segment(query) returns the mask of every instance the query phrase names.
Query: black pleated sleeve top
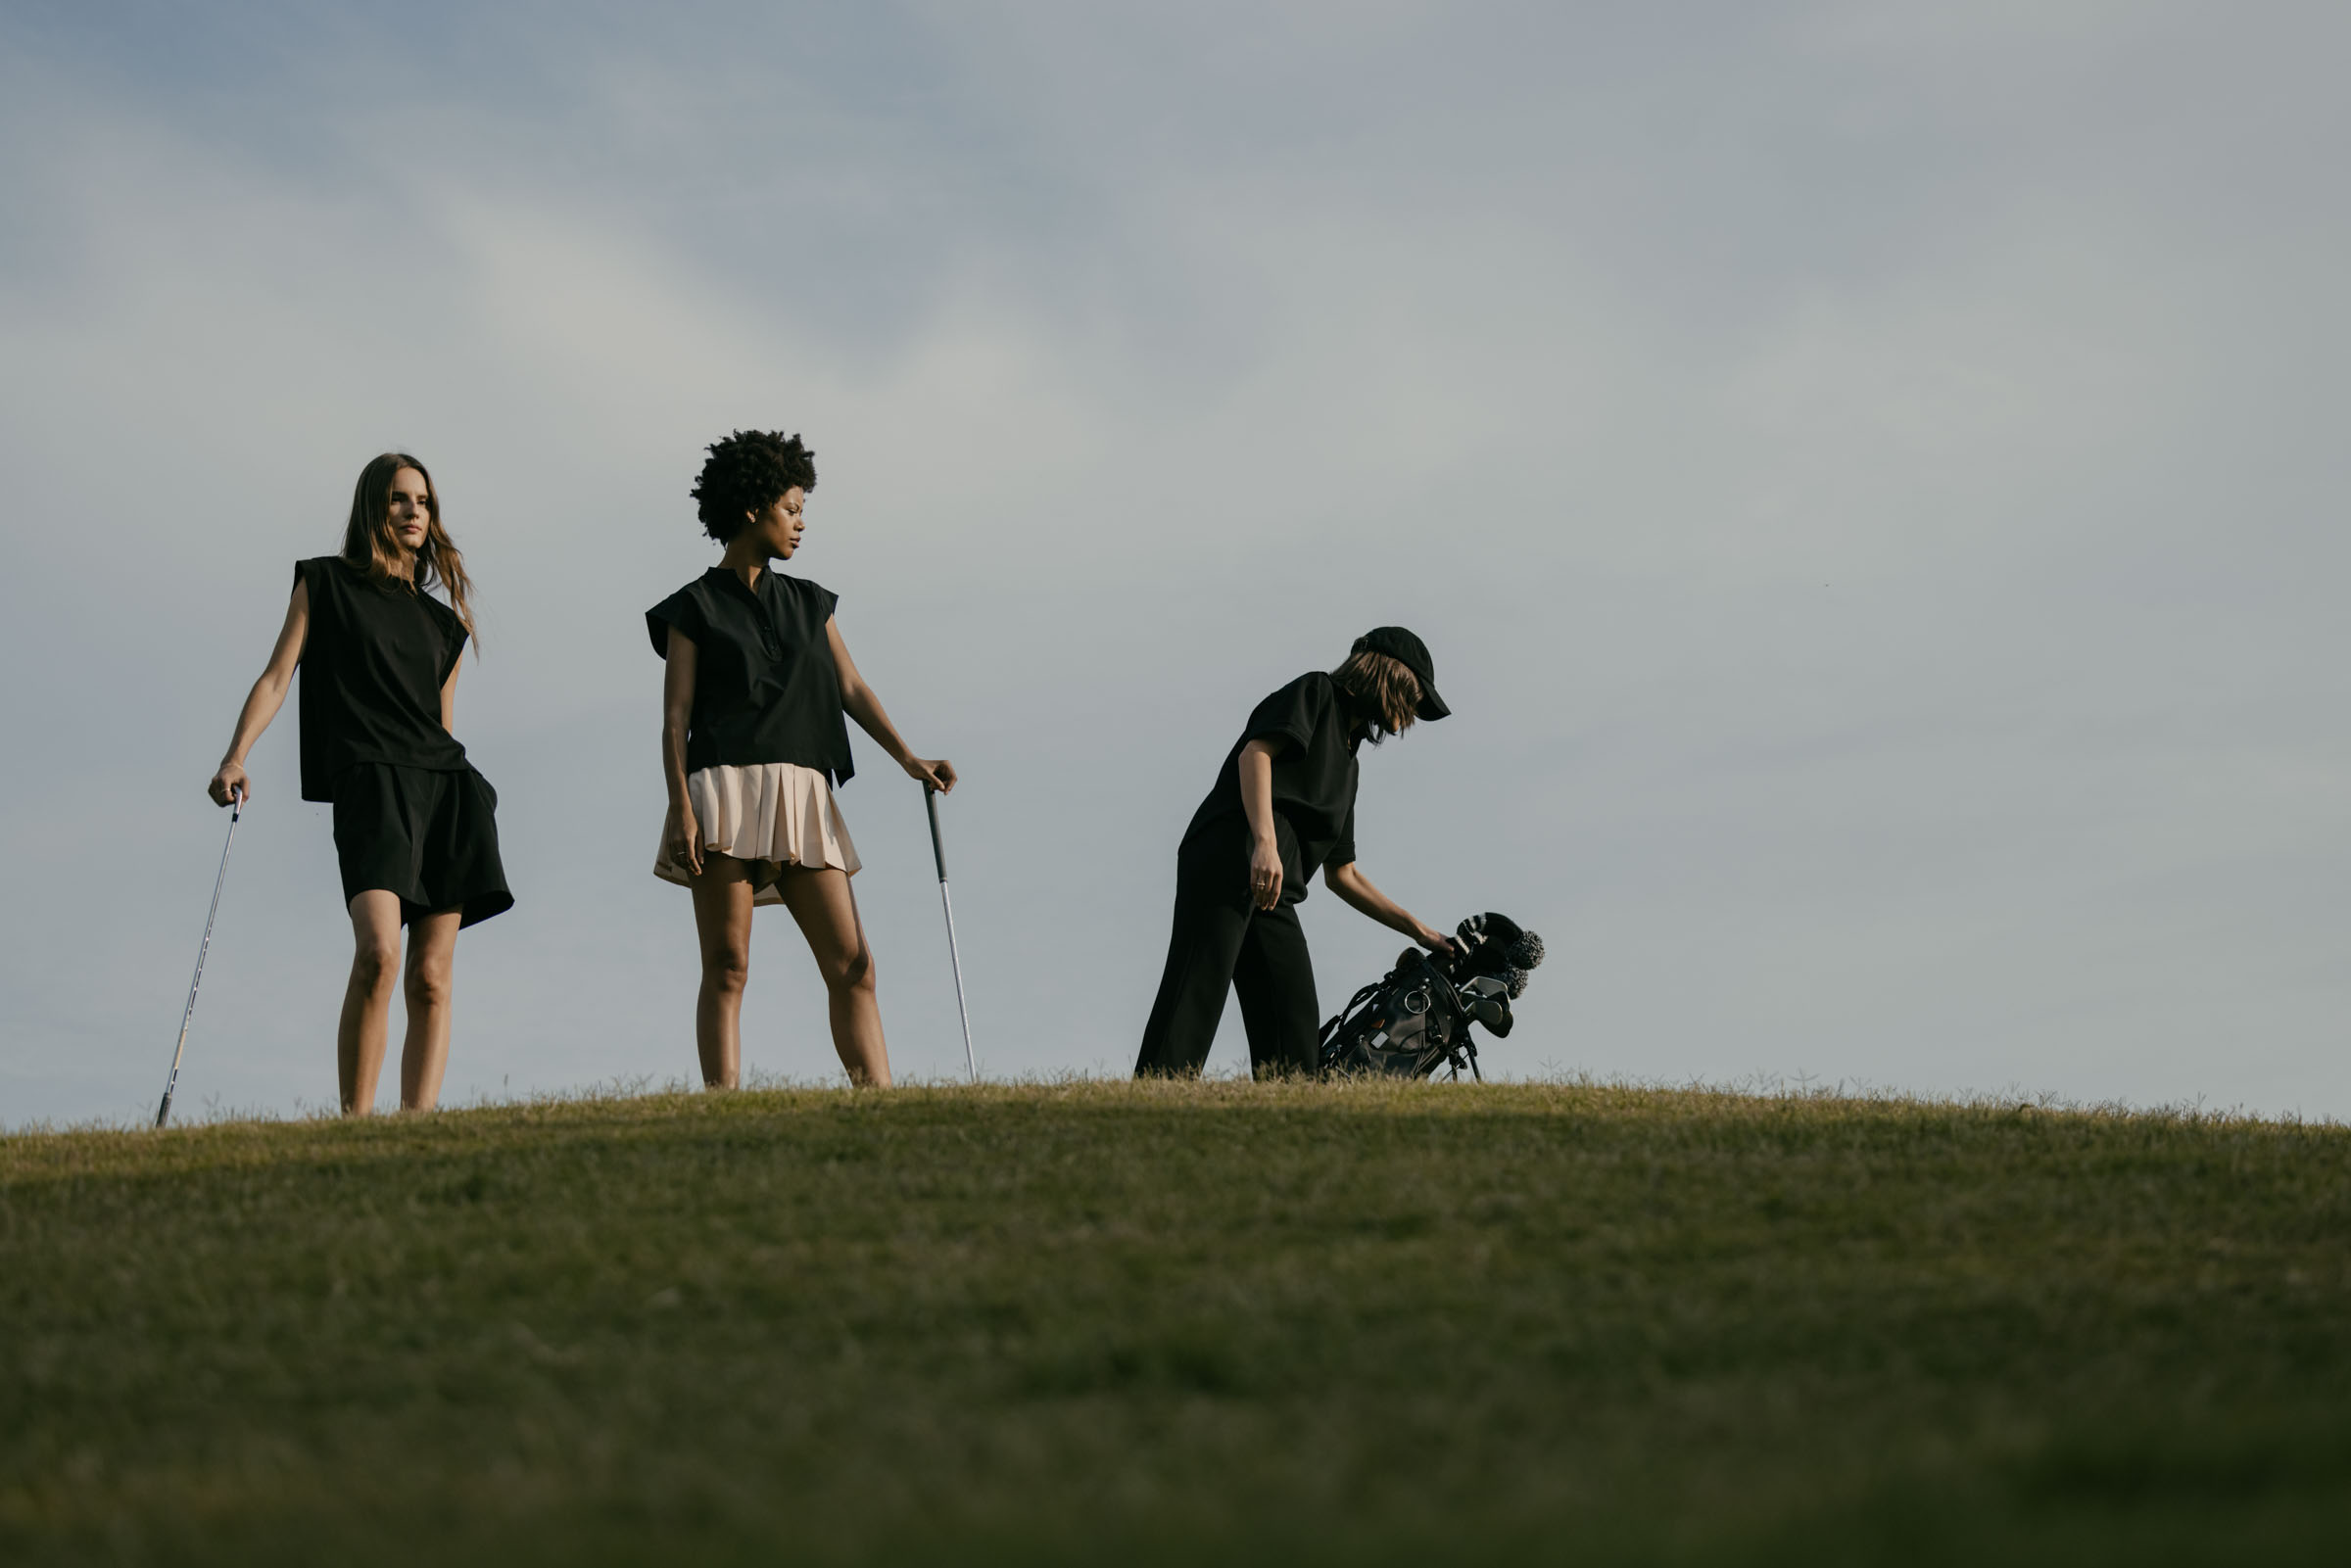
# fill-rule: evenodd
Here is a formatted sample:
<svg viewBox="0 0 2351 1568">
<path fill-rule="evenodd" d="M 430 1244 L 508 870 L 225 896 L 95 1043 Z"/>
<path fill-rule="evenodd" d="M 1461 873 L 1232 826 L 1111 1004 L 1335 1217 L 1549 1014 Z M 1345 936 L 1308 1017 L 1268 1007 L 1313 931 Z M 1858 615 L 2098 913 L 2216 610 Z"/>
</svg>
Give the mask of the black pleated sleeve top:
<svg viewBox="0 0 2351 1568">
<path fill-rule="evenodd" d="M 753 589 L 728 568 L 714 567 L 646 613 L 653 651 L 666 658 L 672 628 L 694 641 L 697 651 L 696 689 L 686 743 L 689 773 L 712 766 L 791 763 L 823 771 L 837 787 L 854 775 L 840 683 L 827 630 L 839 596 L 813 583 L 766 569 Z"/>
<path fill-rule="evenodd" d="M 308 586 L 309 627 L 301 660 L 299 708 L 302 797 L 309 801 L 332 802 L 335 777 L 355 765 L 378 763 L 449 772 L 469 767 L 464 747 L 442 726 L 440 694 L 467 641 L 464 626 L 452 607 L 403 582 L 380 583 L 340 555 L 301 560 L 295 566 L 296 582 Z"/>
</svg>

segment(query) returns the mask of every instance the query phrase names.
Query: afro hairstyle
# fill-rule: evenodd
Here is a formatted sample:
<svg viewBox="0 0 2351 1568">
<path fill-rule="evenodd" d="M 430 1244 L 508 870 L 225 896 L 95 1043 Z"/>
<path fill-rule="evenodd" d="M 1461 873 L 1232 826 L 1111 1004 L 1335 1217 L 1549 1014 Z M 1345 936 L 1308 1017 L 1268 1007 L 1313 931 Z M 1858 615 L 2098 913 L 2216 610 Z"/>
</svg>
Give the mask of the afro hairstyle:
<svg viewBox="0 0 2351 1568">
<path fill-rule="evenodd" d="M 792 487 L 811 492 L 817 486 L 812 452 L 797 435 L 741 429 L 707 448 L 708 455 L 692 491 L 704 531 L 723 546 L 743 529 L 746 513 L 759 511 L 783 498 Z"/>
</svg>

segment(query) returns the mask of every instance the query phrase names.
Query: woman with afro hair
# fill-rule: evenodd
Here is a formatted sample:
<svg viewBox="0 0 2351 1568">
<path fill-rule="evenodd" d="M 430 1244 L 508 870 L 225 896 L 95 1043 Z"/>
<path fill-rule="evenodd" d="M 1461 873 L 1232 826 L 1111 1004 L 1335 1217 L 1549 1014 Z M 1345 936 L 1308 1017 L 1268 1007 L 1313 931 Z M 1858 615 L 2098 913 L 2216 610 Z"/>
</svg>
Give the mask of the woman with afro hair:
<svg viewBox="0 0 2351 1568">
<path fill-rule="evenodd" d="M 773 568 L 800 547 L 806 497 L 817 485 L 812 453 L 796 435 L 740 430 L 712 446 L 693 492 L 704 531 L 724 547 L 721 562 L 646 613 L 654 651 L 665 659 L 661 754 L 670 804 L 654 874 L 691 888 L 702 960 L 695 1031 L 705 1085 L 732 1088 L 740 1081 L 740 1006 L 747 975 L 753 907 L 780 903 L 791 912 L 810 946 L 827 988 L 833 1042 L 853 1083 L 888 1086 L 890 1076 L 870 953 L 849 881 L 860 864 L 833 792 L 854 773 L 843 715 L 854 719 L 908 776 L 943 792 L 957 782 L 950 763 L 914 756 L 860 675 L 833 616 L 837 594 Z"/>
<path fill-rule="evenodd" d="M 437 491 L 421 460 L 387 451 L 368 461 L 359 478 L 340 552 L 296 562 L 289 608 L 268 664 L 249 694 L 209 792 L 223 807 L 251 794 L 244 760 L 280 709 L 299 666 L 301 798 L 332 804 L 333 834 L 356 949 L 337 1032 L 341 1109 L 347 1117 L 370 1114 L 387 1044 L 389 1009 L 406 930 L 406 1033 L 400 1077 L 402 1109 L 424 1112 L 436 1107 L 450 1044 L 452 972 L 457 931 L 510 908 L 495 823 L 496 795 L 451 732 L 461 652 L 473 632 L 469 577 L 442 520 Z"/>
</svg>

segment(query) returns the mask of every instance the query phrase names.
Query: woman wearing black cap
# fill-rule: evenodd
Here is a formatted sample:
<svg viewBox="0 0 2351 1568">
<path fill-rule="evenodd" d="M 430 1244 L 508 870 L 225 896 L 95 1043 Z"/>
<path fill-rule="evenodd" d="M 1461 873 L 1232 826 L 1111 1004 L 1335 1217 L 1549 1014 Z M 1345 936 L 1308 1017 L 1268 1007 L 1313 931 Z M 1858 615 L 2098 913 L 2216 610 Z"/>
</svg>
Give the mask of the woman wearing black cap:
<svg viewBox="0 0 2351 1568">
<path fill-rule="evenodd" d="M 1363 913 L 1437 952 L 1451 951 L 1451 940 L 1383 895 L 1356 865 L 1355 815 L 1359 746 L 1450 713 L 1433 686 L 1433 666 L 1423 642 L 1406 628 L 1382 626 L 1356 641 L 1347 661 L 1331 673 L 1310 672 L 1273 692 L 1257 706 L 1180 842 L 1172 944 L 1137 1060 L 1136 1076 L 1197 1073 L 1207 1059 L 1228 987 L 1237 992 L 1255 1072 L 1313 1072 L 1320 1022 L 1309 950 L 1295 910 L 1317 867 L 1333 894 Z"/>
</svg>

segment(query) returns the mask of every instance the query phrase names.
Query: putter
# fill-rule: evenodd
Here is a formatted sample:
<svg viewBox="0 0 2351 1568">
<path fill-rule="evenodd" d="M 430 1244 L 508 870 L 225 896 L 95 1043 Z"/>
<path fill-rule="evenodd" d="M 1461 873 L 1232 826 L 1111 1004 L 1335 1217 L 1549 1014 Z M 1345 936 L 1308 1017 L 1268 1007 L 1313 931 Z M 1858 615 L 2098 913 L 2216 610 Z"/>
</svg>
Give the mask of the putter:
<svg viewBox="0 0 2351 1568">
<path fill-rule="evenodd" d="M 233 796 L 232 814 L 192 980 L 169 1074 L 155 1123 L 159 1130 L 168 1122 L 198 991 L 229 857 L 245 795 L 240 791 Z"/>
<path fill-rule="evenodd" d="M 937 790 L 927 783 L 925 786 L 926 803 L 944 913 L 959 1010 L 967 1055 L 967 1068 L 972 1081 L 977 1081 L 977 1069 L 961 972 L 936 802 Z"/>
</svg>

